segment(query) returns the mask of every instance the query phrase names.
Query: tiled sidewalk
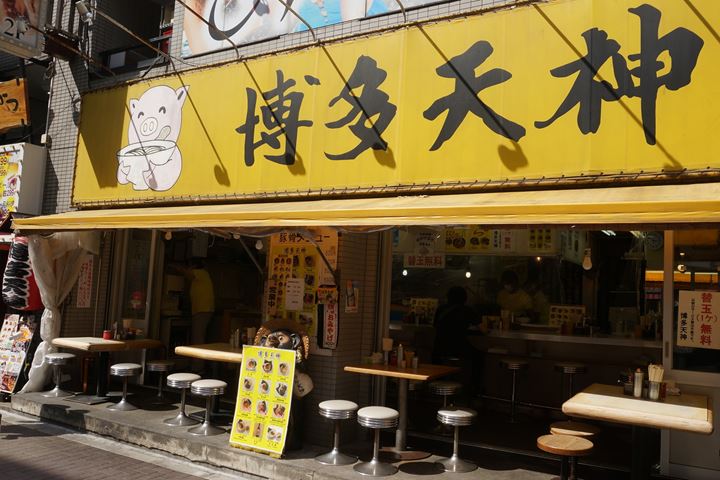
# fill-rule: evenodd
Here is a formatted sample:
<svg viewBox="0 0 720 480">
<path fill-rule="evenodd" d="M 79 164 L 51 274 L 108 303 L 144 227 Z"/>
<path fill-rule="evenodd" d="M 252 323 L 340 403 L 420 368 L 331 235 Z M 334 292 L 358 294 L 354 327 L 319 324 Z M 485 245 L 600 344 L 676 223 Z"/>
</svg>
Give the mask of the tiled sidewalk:
<svg viewBox="0 0 720 480">
<path fill-rule="evenodd" d="M 149 456 L 145 452 L 146 461 L 135 458 L 137 449 L 86 434 L 73 433 L 35 421 L 22 421 L 8 412 L 0 410 L 3 415 L 2 425 L 0 429 L 0 467 L 2 480 L 77 480 L 102 478 L 107 479 L 177 480 L 220 479 L 239 478 L 220 473 L 214 473 L 206 469 L 200 469 L 188 462 L 179 462 L 175 460 L 167 460 L 158 455 Z M 162 463 L 172 464 L 174 468 L 166 468 Z M 91 445 L 97 443 L 100 448 Z"/>
</svg>

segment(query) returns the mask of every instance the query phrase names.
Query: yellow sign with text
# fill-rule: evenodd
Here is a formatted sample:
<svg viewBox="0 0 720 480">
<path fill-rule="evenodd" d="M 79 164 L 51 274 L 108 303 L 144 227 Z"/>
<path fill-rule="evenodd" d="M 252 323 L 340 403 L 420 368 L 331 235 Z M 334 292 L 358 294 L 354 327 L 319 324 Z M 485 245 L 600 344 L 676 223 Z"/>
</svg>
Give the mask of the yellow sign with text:
<svg viewBox="0 0 720 480">
<path fill-rule="evenodd" d="M 387 193 L 397 186 L 481 185 L 488 181 L 720 168 L 720 161 L 707 153 L 720 150 L 720 118 L 711 104 L 720 97 L 720 45 L 711 26 L 720 24 L 720 2 L 713 0 L 678 1 L 674 0 L 559 0 L 430 24 L 414 25 L 384 34 L 159 78 L 87 94 L 83 99 L 73 200 L 76 205 L 265 198 L 269 195 L 297 196 L 379 191 Z"/>
<path fill-rule="evenodd" d="M 241 367 L 235 411 L 230 439 L 230 445 L 244 448 L 248 448 L 278 456 L 282 454 L 287 435 L 295 372 L 295 351 L 264 347 L 243 346 L 243 362 Z"/>
</svg>

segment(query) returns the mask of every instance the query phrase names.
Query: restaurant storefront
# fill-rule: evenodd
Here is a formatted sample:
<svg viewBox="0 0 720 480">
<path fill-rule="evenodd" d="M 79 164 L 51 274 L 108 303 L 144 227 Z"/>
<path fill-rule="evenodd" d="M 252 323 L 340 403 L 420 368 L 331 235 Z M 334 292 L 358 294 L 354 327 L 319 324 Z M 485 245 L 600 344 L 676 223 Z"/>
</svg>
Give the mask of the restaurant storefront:
<svg viewBox="0 0 720 480">
<path fill-rule="evenodd" d="M 112 273 L 121 293 L 112 320 L 139 315 L 144 330 L 168 338 L 181 335 L 182 321 L 159 320 L 179 309 L 173 293 L 182 289 L 168 266 L 198 257 L 212 259 L 219 279 L 227 257 L 236 260 L 243 270 L 241 296 L 226 298 L 252 308 L 238 313 L 243 328 L 289 312 L 269 309 L 269 294 L 290 287 L 272 269 L 272 249 L 281 233 L 327 228 L 339 235 L 336 263 L 328 262 L 330 280 L 325 284 L 303 277 L 317 288 L 335 285 L 340 303 L 338 336 L 325 345 L 317 307 L 309 309 L 315 332 L 315 402 L 343 394 L 368 404 L 381 398 L 383 389 L 343 382 L 342 366 L 352 356 L 354 364 L 381 348 L 384 336 L 410 343 L 430 361 L 433 337 L 417 331 L 431 324 L 449 286 L 462 285 L 479 317 L 471 343 L 486 358 L 478 396 L 503 398 L 507 393 L 494 355 L 523 355 L 551 370 L 550 360 L 584 360 L 598 367 L 586 378 L 614 384 L 620 367 L 635 368 L 634 360 L 659 363 L 683 391 L 707 394 L 718 405 L 718 356 L 711 343 L 688 345 L 679 333 L 675 291 L 719 291 L 716 259 L 720 205 L 717 118 L 707 101 L 720 93 L 717 78 L 720 48 L 708 26 L 720 20 L 720 5 L 702 0 L 693 7 L 670 0 L 594 2 L 587 0 L 561 0 L 430 23 L 416 23 L 373 35 L 138 82 L 84 94 L 73 189 L 74 212 L 16 220 L 16 229 L 27 234 L 63 231 L 115 230 L 128 262 Z M 691 478 L 710 478 L 720 470 L 716 454 L 718 437 L 662 430 L 661 471 Z M 544 294 L 546 306 L 508 317 L 496 303 L 504 271 L 514 271 L 520 283 Z M 562 393 L 553 388 L 549 396 L 526 397 L 527 403 L 558 406 Z M 538 391 L 554 373 L 545 372 L 526 379 L 529 390 Z M 124 311 L 139 284 L 138 311 Z M 312 440 L 329 438 L 326 431 L 308 432 Z M 361 307 L 353 309 L 350 298 L 358 294 Z"/>
</svg>

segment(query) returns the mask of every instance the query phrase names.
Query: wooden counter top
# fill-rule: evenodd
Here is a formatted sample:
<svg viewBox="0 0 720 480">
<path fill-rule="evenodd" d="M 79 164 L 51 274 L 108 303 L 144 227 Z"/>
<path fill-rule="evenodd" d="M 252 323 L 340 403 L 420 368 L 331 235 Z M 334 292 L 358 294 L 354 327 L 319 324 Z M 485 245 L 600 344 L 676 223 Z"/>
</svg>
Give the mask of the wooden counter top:
<svg viewBox="0 0 720 480">
<path fill-rule="evenodd" d="M 485 335 L 490 338 L 498 338 L 554 342 L 584 344 L 597 345 L 620 346 L 662 349 L 662 341 L 629 338 L 607 335 L 561 335 L 557 333 L 534 332 L 519 330 L 490 330 L 486 335 L 477 330 L 470 330 L 468 335 Z"/>
<path fill-rule="evenodd" d="M 692 394 L 683 394 L 679 396 L 667 396 L 664 401 L 654 401 L 632 397 L 623 394 L 621 386 L 598 384 L 594 384 L 572 397 L 562 405 L 563 412 L 569 416 L 580 417 L 654 428 L 663 428 L 707 434 L 713 433 L 712 407 L 707 396 Z"/>
<path fill-rule="evenodd" d="M 402 368 L 394 366 L 367 364 L 365 365 L 353 365 L 345 366 L 344 370 L 348 372 L 358 373 L 421 381 L 425 381 L 444 376 L 460 371 L 458 367 L 447 366 L 443 365 L 421 364 L 416 368 Z"/>
<path fill-rule="evenodd" d="M 242 348 L 232 348 L 229 343 L 212 343 L 210 344 L 202 344 L 182 346 L 175 347 L 175 355 L 186 356 L 205 360 L 232 363 L 242 363 Z"/>
<path fill-rule="evenodd" d="M 93 352 L 107 352 L 159 348 L 163 346 L 162 341 L 151 339 L 113 340 L 108 340 L 97 337 L 60 337 L 52 340 L 53 346 Z"/>
</svg>

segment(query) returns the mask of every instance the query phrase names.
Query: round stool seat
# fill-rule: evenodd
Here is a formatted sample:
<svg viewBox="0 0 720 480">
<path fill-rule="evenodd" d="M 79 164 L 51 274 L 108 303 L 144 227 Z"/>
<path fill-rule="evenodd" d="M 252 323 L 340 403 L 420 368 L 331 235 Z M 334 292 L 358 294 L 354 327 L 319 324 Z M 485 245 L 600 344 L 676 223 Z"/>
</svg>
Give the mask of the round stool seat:
<svg viewBox="0 0 720 480">
<path fill-rule="evenodd" d="M 559 362 L 561 363 L 556 363 L 554 367 L 556 371 L 561 372 L 565 374 L 582 374 L 587 372 L 587 366 L 583 364 L 578 363 L 566 362 Z"/>
<path fill-rule="evenodd" d="M 166 382 L 169 387 L 183 389 L 190 388 L 193 382 L 200 380 L 201 378 L 199 375 L 191 373 L 176 373 L 168 375 Z"/>
<path fill-rule="evenodd" d="M 126 377 L 138 375 L 142 372 L 142 366 L 138 364 L 134 363 L 121 363 L 110 366 L 110 371 L 111 375 L 116 376 Z"/>
<path fill-rule="evenodd" d="M 337 420 L 350 419 L 354 417 L 359 406 L 355 402 L 344 400 L 328 400 L 320 403 L 319 406 L 319 414 L 324 417 L 331 419 Z"/>
<path fill-rule="evenodd" d="M 146 362 L 146 371 L 151 372 L 166 372 L 170 371 L 175 364 L 175 362 L 168 360 L 154 360 Z"/>
<path fill-rule="evenodd" d="M 449 408 L 442 409 L 437 412 L 437 420 L 444 424 L 455 426 L 467 426 L 472 424 L 477 416 L 477 411 L 467 408 L 451 407 Z"/>
<path fill-rule="evenodd" d="M 191 393 L 196 395 L 205 396 L 209 396 L 222 395 L 227 387 L 227 383 L 223 381 L 214 379 L 205 379 L 203 380 L 198 380 L 192 383 L 191 388 Z"/>
<path fill-rule="evenodd" d="M 550 434 L 561 435 L 568 435 L 586 438 L 592 437 L 598 434 L 600 431 L 599 427 L 585 423 L 573 421 L 559 421 L 551 424 L 550 429 Z"/>
<path fill-rule="evenodd" d="M 369 407 L 365 407 L 357 411 L 358 423 L 361 425 L 370 428 L 395 428 L 398 424 L 399 412 L 390 408 L 379 406 L 371 406 Z"/>
<path fill-rule="evenodd" d="M 48 365 L 65 365 L 69 363 L 69 361 L 76 357 L 71 353 L 48 353 L 44 357 Z"/>
<path fill-rule="evenodd" d="M 462 384 L 458 382 L 448 381 L 436 381 L 430 383 L 429 388 L 431 393 L 438 395 L 455 395 L 462 390 Z"/>
<path fill-rule="evenodd" d="M 528 362 L 524 360 L 520 359 L 511 358 L 500 360 L 503 367 L 509 370 L 520 370 L 524 369 L 528 367 Z"/>
<path fill-rule="evenodd" d="M 593 448 L 593 443 L 585 438 L 569 435 L 555 435 L 551 434 L 542 436 L 537 439 L 537 446 L 539 449 L 552 454 L 563 456 L 575 457 L 589 454 Z"/>
</svg>

